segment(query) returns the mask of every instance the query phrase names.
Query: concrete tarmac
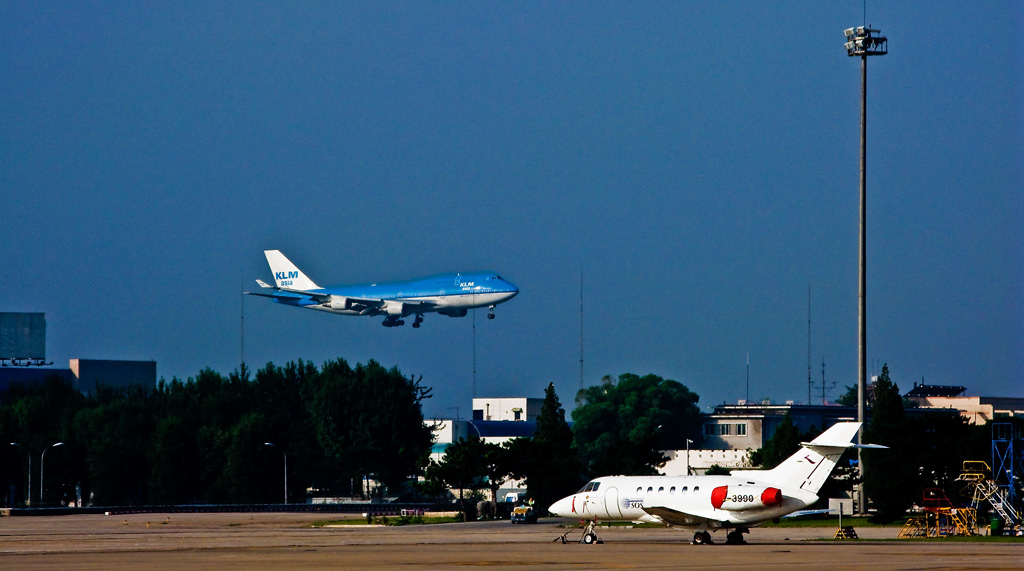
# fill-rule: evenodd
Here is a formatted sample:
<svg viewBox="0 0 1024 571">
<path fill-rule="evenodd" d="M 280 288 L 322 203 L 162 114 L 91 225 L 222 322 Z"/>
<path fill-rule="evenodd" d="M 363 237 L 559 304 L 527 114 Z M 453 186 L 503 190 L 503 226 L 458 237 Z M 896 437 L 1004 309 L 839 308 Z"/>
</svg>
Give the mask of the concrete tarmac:
<svg viewBox="0 0 1024 571">
<path fill-rule="evenodd" d="M 860 569 L 960 569 L 983 570 L 1024 569 L 1024 541 L 1009 543 L 970 543 L 929 540 L 879 541 L 896 538 L 897 528 L 863 528 L 860 540 L 830 541 L 834 528 L 779 528 L 753 529 L 744 546 L 725 546 L 723 534 L 713 534 L 716 545 L 689 545 L 692 534 L 676 529 L 600 528 L 603 545 L 563 544 L 556 539 L 568 530 L 555 525 L 564 521 L 546 519 L 535 525 L 513 525 L 506 521 L 391 527 L 351 526 L 312 528 L 312 522 L 338 517 L 334 514 L 279 513 L 161 514 L 0 517 L 0 569 L 297 569 L 320 568 L 406 569 L 462 569 L 478 567 L 493 569 L 519 569 L 543 566 L 553 569 L 822 569 L 833 571 Z M 568 538 L 579 539 L 581 532 L 574 529 Z"/>
</svg>

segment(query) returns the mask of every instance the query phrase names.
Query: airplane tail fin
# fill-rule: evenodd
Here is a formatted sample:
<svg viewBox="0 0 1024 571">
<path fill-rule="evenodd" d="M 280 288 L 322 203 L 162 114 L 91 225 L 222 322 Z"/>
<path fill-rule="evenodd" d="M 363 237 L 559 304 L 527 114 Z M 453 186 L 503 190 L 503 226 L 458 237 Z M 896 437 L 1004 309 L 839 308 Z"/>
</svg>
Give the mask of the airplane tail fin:
<svg viewBox="0 0 1024 571">
<path fill-rule="evenodd" d="M 732 475 L 754 478 L 780 486 L 796 487 L 814 494 L 818 492 L 833 470 L 845 449 L 857 447 L 875 448 L 880 446 L 868 445 L 857 445 L 852 442 L 860 428 L 861 422 L 844 422 L 835 424 L 812 441 L 802 443 L 801 449 L 773 469 L 765 471 L 733 471 Z"/>
<path fill-rule="evenodd" d="M 289 260 L 278 250 L 268 250 L 264 252 L 274 277 L 275 283 L 278 288 L 303 291 L 307 290 L 322 289 L 304 274 Z"/>
</svg>

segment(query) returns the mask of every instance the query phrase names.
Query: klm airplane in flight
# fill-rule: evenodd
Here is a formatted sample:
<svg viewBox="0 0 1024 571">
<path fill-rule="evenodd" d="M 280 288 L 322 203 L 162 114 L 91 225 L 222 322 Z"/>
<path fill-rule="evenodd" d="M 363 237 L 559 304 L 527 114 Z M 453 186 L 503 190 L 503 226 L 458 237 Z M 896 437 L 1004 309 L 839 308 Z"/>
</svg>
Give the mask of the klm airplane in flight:
<svg viewBox="0 0 1024 571">
<path fill-rule="evenodd" d="M 323 288 L 312 281 L 278 250 L 268 250 L 264 252 L 275 280 L 275 287 L 256 279 L 264 291 L 244 293 L 272 298 L 277 303 L 347 315 L 385 315 L 383 326 L 390 327 L 405 325 L 404 317 L 415 316 L 412 327 L 419 328 L 425 312 L 434 312 L 451 317 L 465 317 L 471 308 L 489 307 L 488 319 L 494 319 L 494 306 L 511 299 L 519 293 L 518 287 L 494 273 L 483 272 L 443 274 L 409 281 L 340 286 Z"/>
</svg>

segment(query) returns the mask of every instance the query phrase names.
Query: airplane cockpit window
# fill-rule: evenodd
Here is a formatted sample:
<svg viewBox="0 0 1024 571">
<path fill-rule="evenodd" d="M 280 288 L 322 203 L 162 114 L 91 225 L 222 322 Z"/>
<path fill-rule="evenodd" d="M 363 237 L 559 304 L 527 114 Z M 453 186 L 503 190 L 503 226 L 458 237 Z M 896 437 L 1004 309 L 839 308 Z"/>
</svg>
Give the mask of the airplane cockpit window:
<svg viewBox="0 0 1024 571">
<path fill-rule="evenodd" d="M 597 489 L 601 484 L 601 482 L 593 481 L 595 482 L 588 482 L 586 486 L 576 493 L 582 493 L 592 491 L 597 491 Z"/>
</svg>

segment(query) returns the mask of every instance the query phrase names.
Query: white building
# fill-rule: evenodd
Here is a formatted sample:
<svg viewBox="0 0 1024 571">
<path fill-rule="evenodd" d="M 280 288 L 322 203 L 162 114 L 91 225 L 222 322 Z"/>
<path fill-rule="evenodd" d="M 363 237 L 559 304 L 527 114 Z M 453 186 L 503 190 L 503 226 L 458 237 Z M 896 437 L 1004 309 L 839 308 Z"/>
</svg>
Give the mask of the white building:
<svg viewBox="0 0 1024 571">
<path fill-rule="evenodd" d="M 535 422 L 543 405 L 543 398 L 511 397 L 506 398 L 473 398 L 473 421 L 524 421 Z"/>
</svg>

